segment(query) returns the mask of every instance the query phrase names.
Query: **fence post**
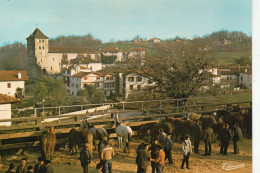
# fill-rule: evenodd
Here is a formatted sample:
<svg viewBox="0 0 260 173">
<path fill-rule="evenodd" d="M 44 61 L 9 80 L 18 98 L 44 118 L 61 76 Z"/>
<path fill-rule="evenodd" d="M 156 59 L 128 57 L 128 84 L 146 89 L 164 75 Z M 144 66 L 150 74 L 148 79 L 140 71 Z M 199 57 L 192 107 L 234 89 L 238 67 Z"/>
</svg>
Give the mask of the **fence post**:
<svg viewBox="0 0 260 173">
<path fill-rule="evenodd" d="M 81 110 L 83 110 L 83 106 L 81 104 Z"/>
<path fill-rule="evenodd" d="M 37 109 L 35 107 L 34 110 L 35 117 L 37 117 Z"/>
<path fill-rule="evenodd" d="M 105 112 L 105 104 L 103 104 L 103 112 Z"/>
<path fill-rule="evenodd" d="M 124 102 L 123 104 L 123 112 L 124 110 Z"/>
<path fill-rule="evenodd" d="M 60 106 L 59 108 L 59 116 L 60 114 Z"/>
<path fill-rule="evenodd" d="M 159 105 L 160 113 L 161 115 L 162 109 L 162 101 L 160 100 Z"/>
<path fill-rule="evenodd" d="M 144 108 L 144 102 L 142 100 L 142 109 L 141 110 L 145 109 Z"/>
</svg>

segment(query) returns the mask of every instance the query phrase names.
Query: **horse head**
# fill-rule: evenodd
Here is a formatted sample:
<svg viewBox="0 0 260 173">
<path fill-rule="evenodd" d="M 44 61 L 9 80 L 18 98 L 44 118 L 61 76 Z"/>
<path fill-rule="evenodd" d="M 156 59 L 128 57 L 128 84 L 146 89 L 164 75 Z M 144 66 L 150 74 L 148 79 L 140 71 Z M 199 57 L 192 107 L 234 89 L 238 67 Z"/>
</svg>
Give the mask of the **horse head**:
<svg viewBox="0 0 260 173">
<path fill-rule="evenodd" d="M 83 119 L 82 118 L 80 127 L 82 130 L 90 128 L 89 127 L 89 122 L 88 124 L 87 120 Z"/>
<path fill-rule="evenodd" d="M 120 125 L 122 123 L 120 123 L 118 118 L 118 114 L 114 115 L 114 124 L 116 124 L 116 127 Z"/>
</svg>

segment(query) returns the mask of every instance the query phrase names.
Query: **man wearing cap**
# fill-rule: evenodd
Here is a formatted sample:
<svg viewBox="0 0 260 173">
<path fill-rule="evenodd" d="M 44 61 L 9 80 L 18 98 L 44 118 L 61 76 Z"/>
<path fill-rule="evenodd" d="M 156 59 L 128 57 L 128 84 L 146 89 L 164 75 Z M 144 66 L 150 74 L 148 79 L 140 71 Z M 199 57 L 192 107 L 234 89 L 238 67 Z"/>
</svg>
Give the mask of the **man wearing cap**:
<svg viewBox="0 0 260 173">
<path fill-rule="evenodd" d="M 101 161 L 101 155 L 102 151 L 105 146 L 104 145 L 104 141 L 107 141 L 107 137 L 102 137 L 104 138 L 100 139 L 100 142 L 98 144 L 98 151 L 100 159 L 100 163 Z"/>
<path fill-rule="evenodd" d="M 34 173 L 45 173 L 45 172 L 44 158 L 43 157 L 39 157 L 37 158 L 38 162 L 38 163 L 35 164 L 34 169 Z"/>
<path fill-rule="evenodd" d="M 90 164 L 91 160 L 91 158 L 89 152 L 89 145 L 90 144 L 86 143 L 83 148 L 81 152 L 80 151 L 80 156 L 81 166 L 83 167 L 83 171 L 84 173 L 88 173 L 88 164 Z"/>
<path fill-rule="evenodd" d="M 26 162 L 27 164 L 27 159 L 26 158 L 22 158 L 21 160 L 21 164 L 19 165 L 18 166 L 16 170 L 16 173 L 25 173 L 27 167 Z"/>
</svg>

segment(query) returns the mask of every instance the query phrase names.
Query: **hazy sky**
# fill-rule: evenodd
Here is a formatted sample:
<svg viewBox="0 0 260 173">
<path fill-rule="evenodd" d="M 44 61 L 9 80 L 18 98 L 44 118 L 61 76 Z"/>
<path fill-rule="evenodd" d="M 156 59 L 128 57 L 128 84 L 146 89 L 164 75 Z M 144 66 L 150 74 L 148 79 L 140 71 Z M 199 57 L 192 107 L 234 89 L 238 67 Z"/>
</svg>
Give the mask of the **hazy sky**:
<svg viewBox="0 0 260 173">
<path fill-rule="evenodd" d="M 84 35 L 91 33 L 94 37 L 106 42 L 112 39 L 117 40 L 123 40 L 132 39 L 134 36 L 139 35 L 144 38 L 158 37 L 164 39 L 169 38 L 173 38 L 178 35 L 182 37 L 191 38 L 195 36 L 200 36 L 224 29 L 230 31 L 241 31 L 249 35 L 252 33 L 252 4 L 250 0 L 0 0 L 0 45 L 2 45 L 16 41 L 20 41 L 25 42 L 26 37 L 30 35 L 37 26 L 46 35 L 51 39 L 60 35 Z"/>
</svg>

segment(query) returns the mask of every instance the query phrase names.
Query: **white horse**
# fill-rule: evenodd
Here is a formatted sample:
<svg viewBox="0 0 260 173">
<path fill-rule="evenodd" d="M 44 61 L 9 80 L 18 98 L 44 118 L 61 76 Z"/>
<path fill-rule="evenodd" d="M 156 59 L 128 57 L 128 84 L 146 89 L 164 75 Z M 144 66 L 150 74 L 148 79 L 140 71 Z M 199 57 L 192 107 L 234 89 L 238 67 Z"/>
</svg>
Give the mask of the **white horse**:
<svg viewBox="0 0 260 173">
<path fill-rule="evenodd" d="M 116 116 L 114 116 L 114 122 L 116 125 L 116 127 L 115 131 L 117 135 L 119 144 L 119 147 L 121 150 L 123 142 L 125 143 L 125 145 L 124 152 L 128 151 L 126 150 L 130 151 L 130 141 L 132 137 L 132 130 L 129 126 L 125 126 L 121 125 L 121 124 L 118 119 L 118 115 Z"/>
</svg>

